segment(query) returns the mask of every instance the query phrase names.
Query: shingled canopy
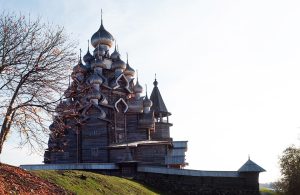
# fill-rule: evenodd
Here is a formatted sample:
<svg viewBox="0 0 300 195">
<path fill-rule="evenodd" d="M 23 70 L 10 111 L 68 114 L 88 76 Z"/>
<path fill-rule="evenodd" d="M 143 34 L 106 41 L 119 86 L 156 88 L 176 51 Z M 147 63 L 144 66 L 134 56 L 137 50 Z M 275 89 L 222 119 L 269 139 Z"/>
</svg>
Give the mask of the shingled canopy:
<svg viewBox="0 0 300 195">
<path fill-rule="evenodd" d="M 150 98 L 153 103 L 151 110 L 155 112 L 154 113 L 155 117 L 163 116 L 162 117 L 170 116 L 171 114 L 167 109 L 162 97 L 159 90 L 157 86 L 158 84 L 157 80 L 155 79 L 154 83 L 153 81 L 154 87 L 151 94 Z"/>
<path fill-rule="evenodd" d="M 250 157 L 247 162 L 237 171 L 240 172 L 264 172 L 267 171 L 252 161 L 251 162 Z"/>
</svg>

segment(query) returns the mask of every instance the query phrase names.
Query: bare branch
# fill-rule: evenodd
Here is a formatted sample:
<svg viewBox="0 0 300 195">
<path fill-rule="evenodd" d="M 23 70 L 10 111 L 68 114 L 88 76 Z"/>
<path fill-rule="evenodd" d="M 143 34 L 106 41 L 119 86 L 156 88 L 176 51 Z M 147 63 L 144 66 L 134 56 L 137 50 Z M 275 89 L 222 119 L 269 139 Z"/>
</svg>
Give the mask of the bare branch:
<svg viewBox="0 0 300 195">
<path fill-rule="evenodd" d="M 61 98 L 67 82 L 67 75 L 66 71 L 68 66 L 74 63 L 75 57 L 74 49 L 76 45 L 74 42 L 69 40 L 62 27 L 55 27 L 42 23 L 40 19 L 33 21 L 22 16 L 3 12 L 0 18 L 0 99 L 1 103 L 0 108 L 0 155 L 1 153 L 3 144 L 7 138 L 7 134 L 11 131 L 18 131 L 21 139 L 21 144 L 27 144 L 34 150 L 45 144 L 45 135 L 49 132 L 48 127 L 50 120 L 50 115 L 55 111 L 55 107 Z"/>
</svg>

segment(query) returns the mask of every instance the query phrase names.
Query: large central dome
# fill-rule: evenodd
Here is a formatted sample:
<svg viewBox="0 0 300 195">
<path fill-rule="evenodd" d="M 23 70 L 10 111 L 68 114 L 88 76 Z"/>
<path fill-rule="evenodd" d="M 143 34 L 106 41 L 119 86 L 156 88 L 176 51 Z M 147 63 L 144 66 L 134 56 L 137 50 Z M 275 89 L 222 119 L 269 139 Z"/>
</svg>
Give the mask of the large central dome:
<svg viewBox="0 0 300 195">
<path fill-rule="evenodd" d="M 113 36 L 105 29 L 103 25 L 102 18 L 101 19 L 101 23 L 100 27 L 97 32 L 95 32 L 91 38 L 91 43 L 95 49 L 99 44 L 110 46 L 108 47 L 112 47 L 114 40 Z"/>
</svg>

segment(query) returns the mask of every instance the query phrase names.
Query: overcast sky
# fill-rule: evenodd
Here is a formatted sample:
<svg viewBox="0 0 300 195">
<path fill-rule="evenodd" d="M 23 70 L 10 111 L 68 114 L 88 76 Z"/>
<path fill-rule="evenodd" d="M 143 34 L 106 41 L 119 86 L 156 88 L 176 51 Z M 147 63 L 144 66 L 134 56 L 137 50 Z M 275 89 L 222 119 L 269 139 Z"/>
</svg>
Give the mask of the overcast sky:
<svg viewBox="0 0 300 195">
<path fill-rule="evenodd" d="M 210 1 L 140 0 L 125 1 L 99 0 L 53 0 L 49 1 L 28 0 L 24 1 L 10 0 L 0 0 L 0 10 L 28 14 L 32 17 L 40 16 L 46 21 L 63 26 L 73 39 L 78 40 L 80 46 L 85 54 L 87 47 L 87 40 L 98 30 L 100 23 L 100 10 L 103 9 L 104 26 L 116 39 L 124 61 L 126 52 L 129 52 L 129 61 L 132 67 L 139 70 L 139 79 L 141 83 L 148 84 L 151 93 L 154 74 L 157 73 L 158 85 L 168 109 L 172 114 L 170 120 L 174 125 L 171 129 L 171 135 L 176 140 L 188 140 L 187 160 L 189 169 L 212 170 L 238 170 L 249 157 L 268 171 L 260 175 L 260 182 L 275 181 L 279 176 L 278 158 L 284 149 L 292 144 L 300 145 L 300 24 L 300 1 L 257 0 L 245 1 L 230 1 L 218 0 Z M 41 163 L 43 158 L 37 155 L 28 155 L 26 149 L 14 149 L 16 143 L 11 136 L 9 141 L 5 146 L 1 160 L 14 165 Z"/>
</svg>

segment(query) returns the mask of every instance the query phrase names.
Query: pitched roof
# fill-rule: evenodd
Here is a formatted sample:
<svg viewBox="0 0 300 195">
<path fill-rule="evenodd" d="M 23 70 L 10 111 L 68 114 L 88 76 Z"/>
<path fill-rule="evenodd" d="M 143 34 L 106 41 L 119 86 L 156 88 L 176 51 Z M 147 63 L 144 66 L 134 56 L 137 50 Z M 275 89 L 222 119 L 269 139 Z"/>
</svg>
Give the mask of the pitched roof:
<svg viewBox="0 0 300 195">
<path fill-rule="evenodd" d="M 264 172 L 267 171 L 249 159 L 248 160 L 238 171 L 239 172 Z"/>
<path fill-rule="evenodd" d="M 156 79 L 155 79 L 154 83 L 154 87 L 151 94 L 150 98 L 153 103 L 151 110 L 154 111 L 155 115 L 162 114 L 164 116 L 168 116 L 172 114 L 170 113 L 169 113 L 164 102 L 159 90 L 157 86 L 158 83 Z"/>
</svg>

